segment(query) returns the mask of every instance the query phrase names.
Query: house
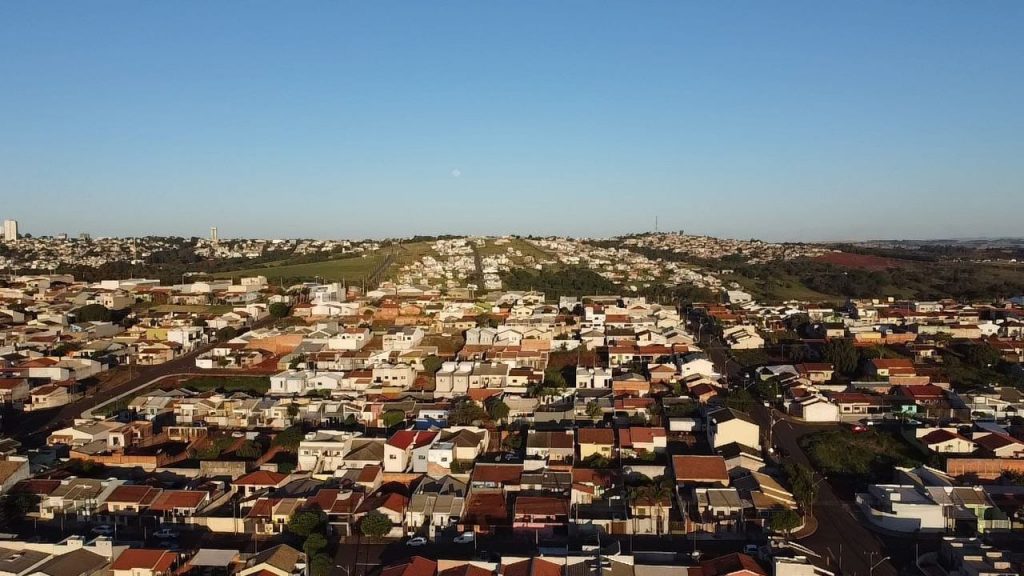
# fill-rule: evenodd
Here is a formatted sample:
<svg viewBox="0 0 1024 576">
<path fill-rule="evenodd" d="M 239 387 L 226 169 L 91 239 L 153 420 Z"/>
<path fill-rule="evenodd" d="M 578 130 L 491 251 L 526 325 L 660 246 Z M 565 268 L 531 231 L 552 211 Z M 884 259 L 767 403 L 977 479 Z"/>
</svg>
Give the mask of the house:
<svg viewBox="0 0 1024 576">
<path fill-rule="evenodd" d="M 276 489 L 285 485 L 288 479 L 288 475 L 280 473 L 263 470 L 257 470 L 248 474 L 242 476 L 234 480 L 232 484 L 233 488 L 244 497 L 248 497 L 264 491 L 272 493 Z"/>
<path fill-rule="evenodd" d="M 727 444 L 735 442 L 758 449 L 760 448 L 760 428 L 750 415 L 728 407 L 714 410 L 707 414 L 707 421 L 706 430 L 708 441 L 712 449 L 716 449 Z"/>
<path fill-rule="evenodd" d="M 830 363 L 803 363 L 795 366 L 798 375 L 812 383 L 824 383 L 832 380 L 835 371 L 834 366 Z"/>
<path fill-rule="evenodd" d="M 5 456 L 0 461 L 0 495 L 7 494 L 15 484 L 30 477 L 30 467 L 28 458 L 21 456 Z"/>
<path fill-rule="evenodd" d="M 869 360 L 868 369 L 868 373 L 875 377 L 882 378 L 888 378 L 891 376 L 912 376 L 916 374 L 915 368 L 911 360 L 902 358 L 891 359 L 887 358 L 877 358 Z"/>
<path fill-rule="evenodd" d="M 868 492 L 856 494 L 856 501 L 864 516 L 871 523 L 881 528 L 894 532 L 914 533 L 921 532 L 940 532 L 946 530 L 946 520 L 943 507 L 923 491 L 912 485 L 883 485 L 875 484 L 868 486 Z"/>
<path fill-rule="evenodd" d="M 382 349 L 386 351 L 407 351 L 419 346 L 425 336 L 424 331 L 418 327 L 404 326 L 406 327 L 394 327 L 389 329 L 383 336 L 382 345 Z"/>
<path fill-rule="evenodd" d="M 804 394 L 793 399 L 789 404 L 788 409 L 790 414 L 807 422 L 821 423 L 826 422 L 837 422 L 840 418 L 840 407 L 830 401 L 825 397 L 819 394 Z"/>
<path fill-rule="evenodd" d="M 539 431 L 535 429 L 530 429 L 527 437 L 526 456 L 546 459 L 550 463 L 571 463 L 575 450 L 574 434 L 572 430 L 556 431 Z"/>
<path fill-rule="evenodd" d="M 10 405 L 16 402 L 23 402 L 29 399 L 29 380 L 26 378 L 0 378 L 0 404 Z"/>
<path fill-rule="evenodd" d="M 66 405 L 81 396 L 81 394 L 70 392 L 74 382 L 60 382 L 45 385 L 34 388 L 30 390 L 29 404 L 25 406 L 25 411 L 30 411 L 54 408 Z"/>
<path fill-rule="evenodd" d="M 357 510 L 356 515 L 360 518 L 371 512 L 377 512 L 387 517 L 392 522 L 392 529 L 386 536 L 397 538 L 405 535 L 405 517 L 409 502 L 409 498 L 401 494 L 394 492 L 387 493 L 379 491 L 364 499 Z"/>
<path fill-rule="evenodd" d="M 557 531 L 566 529 L 569 522 L 569 502 L 567 498 L 544 496 L 517 496 L 513 508 L 513 531 L 535 533 L 537 537 L 549 537 L 555 535 Z"/>
<path fill-rule="evenodd" d="M 123 522 L 127 523 L 129 518 L 137 518 L 139 514 L 147 510 L 152 503 L 161 493 L 161 489 L 145 485 L 122 485 L 115 488 L 108 496 L 105 501 L 107 513 L 113 517 L 115 522 Z"/>
<path fill-rule="evenodd" d="M 83 548 L 79 548 L 70 552 L 51 558 L 45 562 L 31 569 L 28 576 L 88 576 L 103 573 L 109 564 L 107 558 Z"/>
<path fill-rule="evenodd" d="M 611 387 L 612 376 L 611 372 L 604 368 L 600 367 L 588 368 L 590 367 L 578 367 L 576 370 L 576 387 L 583 389 L 593 389 L 595 388 L 602 389 Z"/>
<path fill-rule="evenodd" d="M 195 517 L 201 508 L 210 502 L 210 493 L 202 490 L 164 490 L 149 504 L 149 511 L 167 522 L 187 522 L 189 518 Z"/>
<path fill-rule="evenodd" d="M 974 452 L 978 446 L 972 441 L 962 436 L 954 430 L 950 429 L 932 428 L 917 428 L 915 431 L 917 441 L 926 448 L 932 452 L 945 454 L 969 454 Z"/>
<path fill-rule="evenodd" d="M 388 473 L 403 472 L 410 470 L 421 473 L 427 470 L 427 458 L 430 446 L 438 436 L 438 431 L 401 430 L 392 435 L 384 445 L 384 459 L 383 463 L 384 471 Z"/>
<path fill-rule="evenodd" d="M 700 576 L 768 576 L 767 572 L 750 556 L 740 553 L 733 553 L 700 562 Z M 805 575 L 812 576 L 818 573 L 813 569 Z M 784 576 L 781 572 L 775 572 L 779 576 Z"/>
<path fill-rule="evenodd" d="M 1024 442 L 1006 434 L 997 432 L 978 432 L 973 435 L 973 442 L 984 452 L 998 458 L 1024 458 Z"/>
<path fill-rule="evenodd" d="M 447 475 L 436 480 L 430 479 L 420 482 L 410 500 L 406 514 L 406 527 L 409 532 L 416 532 L 426 526 L 429 538 L 434 538 L 437 532 L 450 526 L 462 516 L 468 491 L 467 484 Z"/>
<path fill-rule="evenodd" d="M 172 574 L 179 562 L 178 554 L 169 550 L 157 549 L 138 549 L 130 548 L 122 552 L 112 564 L 110 569 L 113 576 L 166 576 Z"/>
<path fill-rule="evenodd" d="M 687 527 L 689 531 L 705 532 L 719 536 L 725 536 L 739 534 L 745 530 L 745 521 L 744 512 L 746 505 L 736 488 L 708 487 L 698 487 L 693 489 L 692 494 L 693 523 Z M 690 505 L 684 508 L 689 509 Z"/>
<path fill-rule="evenodd" d="M 747 325 L 739 325 L 723 330 L 722 337 L 723 341 L 732 349 L 737 350 L 756 349 L 763 348 L 765 343 L 764 338 L 759 335 L 755 327 Z"/>
<path fill-rule="evenodd" d="M 609 459 L 614 456 L 615 448 L 615 431 L 610 428 L 580 428 L 577 432 L 577 441 L 579 445 L 579 459 L 584 460 L 593 457 L 598 457 Z"/>
<path fill-rule="evenodd" d="M 635 458 L 647 454 L 665 453 L 667 446 L 667 434 L 665 428 L 655 427 L 634 427 L 618 429 L 619 443 L 620 452 L 623 458 Z"/>
<path fill-rule="evenodd" d="M 249 558 L 241 569 L 235 572 L 233 576 L 291 576 L 304 570 L 306 566 L 306 555 L 285 544 L 281 544 L 267 549 Z"/>
<path fill-rule="evenodd" d="M 724 457 L 716 455 L 673 455 L 671 461 L 672 471 L 677 485 L 729 486 L 730 479 Z"/>
</svg>

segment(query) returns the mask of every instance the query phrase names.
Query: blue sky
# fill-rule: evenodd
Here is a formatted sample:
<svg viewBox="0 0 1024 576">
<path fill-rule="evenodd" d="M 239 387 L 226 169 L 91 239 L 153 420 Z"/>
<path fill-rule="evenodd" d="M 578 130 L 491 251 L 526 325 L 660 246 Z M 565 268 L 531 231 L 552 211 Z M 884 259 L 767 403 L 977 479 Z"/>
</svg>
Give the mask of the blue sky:
<svg viewBox="0 0 1024 576">
<path fill-rule="evenodd" d="M 1023 235 L 1024 189 L 1024 3 L 928 1 L 897 2 L 313 2 L 4 2 L 0 11 L 0 217 L 14 217 L 30 233 L 156 234 L 203 235 L 215 224 L 223 237 L 376 237 L 442 233 L 610 235 L 652 229 L 656 213 L 662 228 L 733 237 L 796 240 Z"/>
</svg>

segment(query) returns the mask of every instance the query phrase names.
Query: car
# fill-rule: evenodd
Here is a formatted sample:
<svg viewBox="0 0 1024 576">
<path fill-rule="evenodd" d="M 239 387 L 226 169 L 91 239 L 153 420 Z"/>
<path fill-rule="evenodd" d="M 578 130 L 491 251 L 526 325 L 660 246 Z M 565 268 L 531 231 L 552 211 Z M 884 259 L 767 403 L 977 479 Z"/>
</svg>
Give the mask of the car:
<svg viewBox="0 0 1024 576">
<path fill-rule="evenodd" d="M 99 525 L 92 528 L 91 532 L 98 535 L 105 536 L 109 536 L 114 534 L 115 530 L 111 525 L 103 524 L 104 525 Z"/>
<path fill-rule="evenodd" d="M 179 535 L 178 531 L 172 528 L 162 528 L 153 532 L 153 536 L 158 539 L 171 539 L 175 538 Z"/>
<path fill-rule="evenodd" d="M 862 433 L 867 431 L 868 429 L 867 427 L 861 424 L 853 424 L 850 428 L 853 433 Z"/>
<path fill-rule="evenodd" d="M 454 538 L 452 542 L 459 544 L 466 544 L 471 543 L 475 541 L 475 532 L 465 532 L 460 535 Z"/>
<path fill-rule="evenodd" d="M 406 543 L 407 546 L 416 547 L 424 546 L 428 544 L 427 538 L 423 537 L 414 537 L 409 539 Z"/>
<path fill-rule="evenodd" d="M 231 437 L 236 438 L 242 438 L 246 435 L 243 432 L 239 431 L 235 431 L 231 433 Z"/>
</svg>

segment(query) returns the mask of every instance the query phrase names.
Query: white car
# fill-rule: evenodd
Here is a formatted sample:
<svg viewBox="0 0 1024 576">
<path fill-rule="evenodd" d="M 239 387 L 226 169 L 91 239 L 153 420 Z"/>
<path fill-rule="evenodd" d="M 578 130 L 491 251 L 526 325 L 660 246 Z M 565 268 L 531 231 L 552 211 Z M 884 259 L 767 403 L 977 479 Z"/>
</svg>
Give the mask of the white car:
<svg viewBox="0 0 1024 576">
<path fill-rule="evenodd" d="M 475 532 L 465 532 L 458 536 L 453 539 L 454 543 L 459 544 L 466 544 L 471 543 L 475 541 Z"/>
<path fill-rule="evenodd" d="M 109 536 L 114 534 L 114 528 L 110 525 L 103 524 L 105 525 L 99 525 L 91 529 L 91 533 L 99 535 L 104 536 Z"/>
<path fill-rule="evenodd" d="M 175 538 L 179 535 L 178 531 L 171 528 L 163 528 L 153 532 L 153 536 L 158 539 L 170 539 Z"/>
<path fill-rule="evenodd" d="M 423 537 L 414 537 L 409 539 L 406 543 L 407 546 L 416 547 L 424 546 L 428 544 L 427 538 Z"/>
</svg>

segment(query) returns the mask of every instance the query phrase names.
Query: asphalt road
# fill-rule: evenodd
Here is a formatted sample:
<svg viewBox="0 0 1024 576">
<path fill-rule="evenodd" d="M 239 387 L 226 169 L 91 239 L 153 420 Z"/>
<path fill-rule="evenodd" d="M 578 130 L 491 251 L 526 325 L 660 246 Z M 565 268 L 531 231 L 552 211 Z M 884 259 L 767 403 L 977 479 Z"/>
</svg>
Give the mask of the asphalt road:
<svg viewBox="0 0 1024 576">
<path fill-rule="evenodd" d="M 822 560 L 818 563 L 830 571 L 848 576 L 895 576 L 899 573 L 892 563 L 883 559 L 892 555 L 878 535 L 866 527 L 853 510 L 855 504 L 841 500 L 827 481 L 822 481 L 818 486 L 817 498 L 811 509 L 819 525 L 815 533 L 798 542 L 818 553 Z M 813 468 L 807 456 L 799 445 L 799 437 L 821 429 L 820 426 L 798 425 L 785 421 L 776 421 L 771 440 L 784 457 Z M 724 344 L 715 337 L 706 337 L 702 344 L 719 371 L 727 375 L 732 385 L 742 385 L 741 367 L 727 355 Z M 773 421 L 768 408 L 758 404 L 751 414 L 761 427 L 765 441 Z"/>
</svg>

